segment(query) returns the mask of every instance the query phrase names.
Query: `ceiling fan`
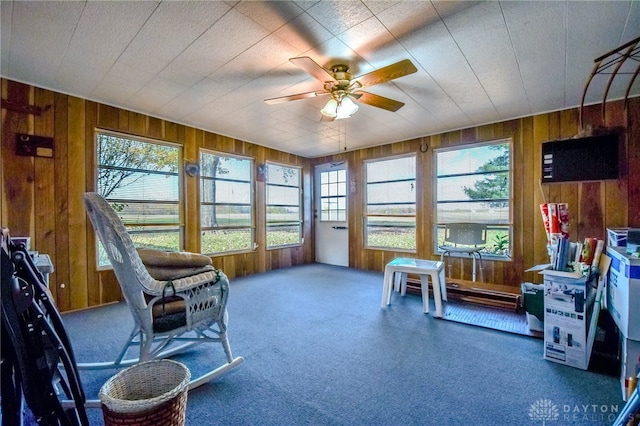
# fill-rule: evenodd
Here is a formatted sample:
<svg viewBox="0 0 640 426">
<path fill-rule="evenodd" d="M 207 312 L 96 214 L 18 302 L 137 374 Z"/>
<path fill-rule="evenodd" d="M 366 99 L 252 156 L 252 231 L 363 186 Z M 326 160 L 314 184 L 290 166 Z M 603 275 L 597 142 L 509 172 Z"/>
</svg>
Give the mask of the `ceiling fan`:
<svg viewBox="0 0 640 426">
<path fill-rule="evenodd" d="M 405 103 L 361 90 L 364 88 L 390 81 L 416 72 L 417 70 L 410 60 L 406 59 L 360 76 L 353 78 L 347 66 L 342 64 L 335 65 L 328 69 L 321 66 L 309 57 L 290 58 L 292 63 L 305 71 L 324 84 L 323 89 L 264 100 L 268 104 L 274 104 L 319 96 L 330 95 L 330 99 L 321 111 L 323 115 L 332 119 L 348 118 L 359 109 L 354 100 L 362 103 L 394 112 L 400 109 Z"/>
</svg>

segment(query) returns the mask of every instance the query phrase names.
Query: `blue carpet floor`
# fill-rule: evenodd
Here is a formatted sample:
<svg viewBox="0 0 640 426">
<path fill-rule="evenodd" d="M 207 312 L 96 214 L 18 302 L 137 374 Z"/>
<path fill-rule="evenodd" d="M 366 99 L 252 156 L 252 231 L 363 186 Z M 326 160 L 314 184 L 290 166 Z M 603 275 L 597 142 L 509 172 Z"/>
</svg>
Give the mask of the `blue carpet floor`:
<svg viewBox="0 0 640 426">
<path fill-rule="evenodd" d="M 245 357 L 245 362 L 229 373 L 189 393 L 187 411 L 188 425 L 519 425 L 610 425 L 623 404 L 618 378 L 565 366 L 543 360 L 543 343 L 540 339 L 435 318 L 422 312 L 420 296 L 392 296 L 392 304 L 386 309 L 380 309 L 382 274 L 326 265 L 313 264 L 232 279 L 229 303 L 229 335 L 234 355 Z M 65 314 L 65 321 L 79 361 L 110 360 L 118 351 L 132 324 L 126 305 L 116 304 L 82 312 Z M 195 375 L 223 362 L 222 348 L 201 346 L 180 357 Z M 115 371 L 82 372 L 83 384 L 90 398 L 95 398 L 100 387 Z M 103 424 L 100 409 L 92 409 L 89 415 L 96 426 Z"/>
</svg>

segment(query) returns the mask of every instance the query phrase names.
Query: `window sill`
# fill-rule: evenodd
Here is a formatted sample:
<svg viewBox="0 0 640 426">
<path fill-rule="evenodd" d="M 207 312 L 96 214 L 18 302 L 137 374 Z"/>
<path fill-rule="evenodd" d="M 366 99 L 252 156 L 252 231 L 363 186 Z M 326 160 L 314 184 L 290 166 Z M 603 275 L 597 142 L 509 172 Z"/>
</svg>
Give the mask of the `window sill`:
<svg viewBox="0 0 640 426">
<path fill-rule="evenodd" d="M 371 250 L 385 251 L 389 252 L 390 251 L 394 252 L 411 253 L 417 253 L 417 250 L 415 249 L 396 248 L 392 247 L 377 247 L 365 246 L 364 249 Z"/>
</svg>

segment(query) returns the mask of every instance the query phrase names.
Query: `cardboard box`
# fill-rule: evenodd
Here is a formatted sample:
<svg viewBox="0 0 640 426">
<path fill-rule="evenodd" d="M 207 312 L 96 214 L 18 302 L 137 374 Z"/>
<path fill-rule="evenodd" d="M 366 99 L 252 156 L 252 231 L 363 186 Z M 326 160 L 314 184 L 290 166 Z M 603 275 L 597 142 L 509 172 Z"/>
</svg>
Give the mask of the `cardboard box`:
<svg viewBox="0 0 640 426">
<path fill-rule="evenodd" d="M 532 331 L 536 331 L 543 332 L 544 330 L 544 285 L 528 283 L 524 283 L 521 285 L 522 299 L 522 304 L 525 311 L 529 328 Z"/>
<path fill-rule="evenodd" d="M 606 293 L 608 310 L 616 323 L 623 336 L 629 339 L 640 341 L 640 296 L 640 259 L 635 258 L 628 255 L 623 247 L 607 247 L 607 255 L 612 258 L 609 273 Z"/>
<path fill-rule="evenodd" d="M 633 257 L 638 258 L 640 257 L 640 229 L 629 229 L 627 235 L 626 253 Z"/>
<path fill-rule="evenodd" d="M 608 246 L 615 247 L 625 247 L 627 243 L 627 238 L 628 228 L 607 228 L 608 240 Z"/>
<path fill-rule="evenodd" d="M 544 332 L 544 322 L 538 319 L 536 316 L 526 312 L 526 316 L 528 325 L 530 331 Z"/>
<path fill-rule="evenodd" d="M 544 275 L 544 302 L 545 306 L 544 327 L 544 359 L 570 366 L 587 370 L 591 351 L 588 344 L 588 335 L 595 290 L 592 286 L 592 282 L 583 276 L 573 277 L 556 274 L 552 271 L 541 271 Z"/>
<path fill-rule="evenodd" d="M 629 384 L 640 372 L 640 341 L 633 340 L 622 337 L 620 343 L 621 377 L 620 375 L 622 396 L 625 401 L 628 399 L 629 388 Z"/>
</svg>

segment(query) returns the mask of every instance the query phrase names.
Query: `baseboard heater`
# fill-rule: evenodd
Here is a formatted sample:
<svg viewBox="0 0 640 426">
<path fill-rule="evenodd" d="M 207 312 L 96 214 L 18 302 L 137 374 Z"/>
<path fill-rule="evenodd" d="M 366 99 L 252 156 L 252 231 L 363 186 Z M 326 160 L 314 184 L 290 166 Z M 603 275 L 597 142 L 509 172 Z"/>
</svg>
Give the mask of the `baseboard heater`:
<svg viewBox="0 0 640 426">
<path fill-rule="evenodd" d="M 514 288 L 512 292 L 508 286 L 501 286 L 493 284 L 487 284 L 494 289 L 479 287 L 484 283 L 446 278 L 448 299 L 461 300 L 470 303 L 472 303 L 520 312 L 522 310 L 521 303 L 521 293 L 516 293 L 519 289 Z M 407 291 L 420 294 L 420 280 L 415 278 L 408 278 L 407 283 Z"/>
</svg>

